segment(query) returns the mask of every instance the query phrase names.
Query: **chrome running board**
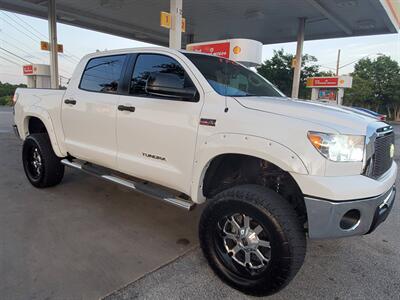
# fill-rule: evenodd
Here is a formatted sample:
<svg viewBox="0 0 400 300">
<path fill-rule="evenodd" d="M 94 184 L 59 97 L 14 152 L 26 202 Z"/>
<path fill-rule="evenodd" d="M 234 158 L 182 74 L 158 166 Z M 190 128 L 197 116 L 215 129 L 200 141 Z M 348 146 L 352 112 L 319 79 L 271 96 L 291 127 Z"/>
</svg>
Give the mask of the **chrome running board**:
<svg viewBox="0 0 400 300">
<path fill-rule="evenodd" d="M 74 161 L 71 161 L 67 159 L 62 159 L 61 163 L 67 166 L 80 170 L 84 172 L 109 181 L 116 183 L 157 199 L 162 200 L 176 206 L 187 210 L 191 210 L 196 204 L 192 202 L 181 198 L 168 191 L 163 189 L 160 187 L 144 182 L 136 181 L 129 179 L 129 180 L 115 175 L 105 171 L 109 169 L 93 166 L 92 164 L 84 162 L 82 163 Z"/>
</svg>

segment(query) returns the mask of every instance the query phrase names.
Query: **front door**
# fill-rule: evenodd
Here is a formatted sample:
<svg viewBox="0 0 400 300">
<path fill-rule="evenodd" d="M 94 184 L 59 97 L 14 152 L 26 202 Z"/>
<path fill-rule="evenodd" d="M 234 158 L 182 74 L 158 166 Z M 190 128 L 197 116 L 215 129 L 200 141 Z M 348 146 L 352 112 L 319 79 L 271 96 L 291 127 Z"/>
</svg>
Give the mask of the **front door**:
<svg viewBox="0 0 400 300">
<path fill-rule="evenodd" d="M 121 96 L 119 105 L 122 110 L 117 110 L 117 134 L 118 152 L 117 157 L 118 169 L 122 172 L 178 190 L 189 193 L 191 178 L 199 122 L 203 99 L 200 93 L 196 92 L 196 97 L 188 99 L 165 96 L 157 92 L 151 92 L 146 85 L 150 75 L 155 76 L 160 73 L 169 80 L 177 80 L 175 86 L 181 85 L 184 87 L 199 91 L 179 61 L 178 57 L 174 58 L 163 54 L 145 53 L 136 56 L 136 60 L 132 74 L 128 96 Z"/>
</svg>

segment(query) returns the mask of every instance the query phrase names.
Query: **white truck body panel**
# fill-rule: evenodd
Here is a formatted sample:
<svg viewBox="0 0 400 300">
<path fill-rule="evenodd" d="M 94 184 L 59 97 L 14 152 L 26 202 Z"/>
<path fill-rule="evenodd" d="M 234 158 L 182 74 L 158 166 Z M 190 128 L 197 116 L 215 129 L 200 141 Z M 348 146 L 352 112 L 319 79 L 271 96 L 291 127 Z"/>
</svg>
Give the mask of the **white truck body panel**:
<svg viewBox="0 0 400 300">
<path fill-rule="evenodd" d="M 135 106 L 138 116 L 127 112 L 118 112 L 117 119 L 118 152 L 117 163 L 117 169 L 124 173 L 160 184 L 186 193 L 190 193 L 191 176 L 196 145 L 202 101 L 195 103 L 176 101 L 172 104 L 167 101 L 152 100 L 135 97 L 122 96 L 122 103 Z M 160 155 L 164 160 L 148 159 L 146 155 Z"/>
<path fill-rule="evenodd" d="M 58 156 L 63 157 L 69 153 L 75 157 L 168 187 L 189 195 L 195 203 L 206 201 L 202 191 L 202 179 L 211 160 L 220 154 L 235 153 L 253 156 L 269 161 L 291 174 L 304 193 L 341 201 L 355 198 L 375 196 L 394 183 L 397 170 L 395 162 L 386 176 L 377 181 L 361 175 L 364 162 L 331 162 L 315 150 L 307 138 L 307 131 L 314 131 L 341 134 L 365 135 L 368 124 L 377 121 L 339 108 L 283 98 L 259 97 L 226 97 L 218 94 L 189 59 L 177 50 L 161 48 L 136 48 L 96 53 L 85 56 L 77 67 L 66 91 L 17 89 L 19 97 L 15 107 L 15 121 L 23 140 L 29 134 L 27 124 L 29 117 L 37 117 L 46 125 L 54 150 Z M 177 60 L 188 74 L 199 92 L 199 102 L 165 101 L 124 95 L 89 92 L 79 88 L 80 79 L 87 62 L 94 57 L 125 53 L 157 53 L 169 56 Z M 136 113 L 118 112 L 117 107 L 122 104 L 136 106 Z M 215 119 L 218 126 L 199 126 L 200 118 Z M 71 106 L 64 103 L 65 99 L 77 99 L 77 105 Z M 166 160 L 151 160 L 146 154 L 156 155 Z M 342 187 L 350 178 L 352 182 L 351 187 Z M 224 112 L 227 106 L 230 113 Z"/>
<path fill-rule="evenodd" d="M 78 65 L 66 91 L 17 89 L 15 97 L 15 133 L 23 139 L 22 160 L 26 177 L 34 187 L 43 188 L 59 184 L 64 176 L 64 166 L 70 167 L 187 210 L 207 201 L 199 223 L 199 241 L 206 258 L 216 273 L 234 287 L 254 295 L 270 295 L 286 285 L 298 271 L 305 257 L 307 236 L 312 239 L 336 238 L 369 234 L 385 221 L 395 204 L 397 165 L 395 159 L 395 138 L 392 126 L 346 109 L 287 98 L 265 79 L 237 63 L 217 57 L 162 48 L 141 48 L 96 53 L 85 56 Z"/>
<path fill-rule="evenodd" d="M 62 121 L 65 139 L 64 140 L 65 147 L 70 154 L 77 153 L 79 158 L 111 168 L 116 168 L 117 140 L 115 129 L 116 115 L 117 107 L 120 95 L 109 95 L 101 97 L 96 93 L 81 90 L 72 92 L 68 91 L 65 98 L 77 100 L 77 104 L 73 106 L 62 103 Z"/>
<path fill-rule="evenodd" d="M 18 96 L 18 101 L 14 108 L 15 115 L 13 119 L 19 130 L 20 137 L 24 140 L 29 133 L 28 126 L 28 121 L 30 117 L 37 117 L 44 123 L 48 132 L 54 150 L 57 155 L 61 157 L 65 156 L 67 154 L 64 146 L 64 138 L 60 116 L 61 116 L 61 111 L 60 109 L 65 90 L 37 89 L 32 89 L 18 88 L 17 92 Z"/>
</svg>

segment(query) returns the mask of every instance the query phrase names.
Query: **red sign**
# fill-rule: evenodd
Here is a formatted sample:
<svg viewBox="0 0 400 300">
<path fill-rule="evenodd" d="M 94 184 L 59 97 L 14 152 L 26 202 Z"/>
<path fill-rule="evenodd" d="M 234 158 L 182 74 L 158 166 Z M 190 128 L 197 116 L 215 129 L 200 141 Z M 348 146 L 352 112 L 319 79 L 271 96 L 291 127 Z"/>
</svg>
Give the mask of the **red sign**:
<svg viewBox="0 0 400 300">
<path fill-rule="evenodd" d="M 307 86 L 310 87 L 337 87 L 338 85 L 338 77 L 316 77 L 312 78 L 309 78 L 307 81 Z"/>
<path fill-rule="evenodd" d="M 23 68 L 23 75 L 29 75 L 33 74 L 33 65 L 24 65 Z"/>
<path fill-rule="evenodd" d="M 336 90 L 338 89 L 330 88 L 321 88 L 320 90 L 319 88 L 318 99 L 321 99 L 335 101 L 336 99 Z"/>
<path fill-rule="evenodd" d="M 206 53 L 225 58 L 229 58 L 230 44 L 229 42 L 225 42 L 221 43 L 208 44 L 200 45 L 192 45 L 188 47 L 188 50 L 191 51 Z"/>
</svg>

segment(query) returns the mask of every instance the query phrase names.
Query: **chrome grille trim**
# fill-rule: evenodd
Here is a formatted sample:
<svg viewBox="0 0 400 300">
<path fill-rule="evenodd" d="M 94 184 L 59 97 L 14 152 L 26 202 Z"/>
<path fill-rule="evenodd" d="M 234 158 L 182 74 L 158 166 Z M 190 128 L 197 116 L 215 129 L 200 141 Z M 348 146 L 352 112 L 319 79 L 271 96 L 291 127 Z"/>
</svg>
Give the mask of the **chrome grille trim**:
<svg viewBox="0 0 400 300">
<path fill-rule="evenodd" d="M 375 164 L 374 157 L 376 144 L 376 140 L 387 135 L 393 134 L 393 127 L 382 122 L 376 122 L 370 124 L 367 128 L 366 141 L 364 157 L 363 164 L 363 172 L 362 174 L 368 177 L 376 179 L 380 177 L 384 173 L 380 174 L 374 174 L 374 170 L 376 171 L 374 164 Z"/>
</svg>

